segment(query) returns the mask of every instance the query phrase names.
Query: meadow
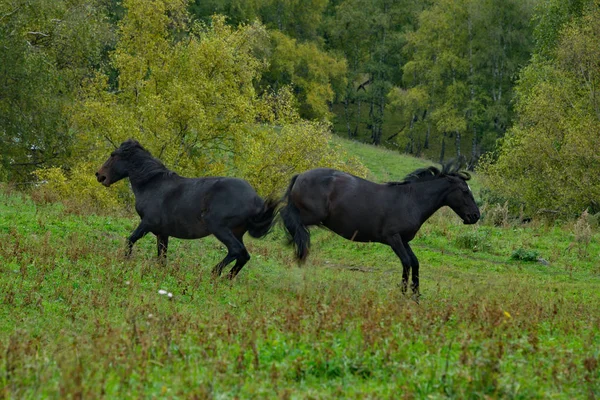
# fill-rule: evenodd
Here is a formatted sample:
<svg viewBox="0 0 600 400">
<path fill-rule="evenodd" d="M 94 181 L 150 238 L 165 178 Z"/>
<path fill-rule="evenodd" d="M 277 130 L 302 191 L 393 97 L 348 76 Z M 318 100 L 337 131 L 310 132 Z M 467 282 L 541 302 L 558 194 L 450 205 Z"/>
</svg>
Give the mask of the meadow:
<svg viewBox="0 0 600 400">
<path fill-rule="evenodd" d="M 600 233 L 594 218 L 555 222 L 533 219 L 527 223 L 511 220 L 501 206 L 482 205 L 483 219 L 475 226 L 466 226 L 449 210 L 441 210 L 428 221 L 412 243 L 421 264 L 421 302 L 400 294 L 401 264 L 389 247 L 348 242 L 325 230 L 313 230 L 313 245 L 308 262 L 298 267 L 279 227 L 263 240 L 247 239 L 252 258 L 234 281 L 211 279 L 210 270 L 224 256 L 224 247 L 213 237 L 195 241 L 171 240 L 167 265 L 155 262 L 155 242 L 151 234 L 137 243 L 130 259 L 123 257 L 125 239 L 137 224 L 138 216 L 124 211 L 93 213 L 61 203 L 46 203 L 6 186 L 0 188 L 0 394 L 4 398 L 279 398 L 286 399 L 507 398 L 595 398 L 600 397 Z M 397 180 L 427 162 L 398 155 L 393 152 L 341 140 L 348 152 L 361 158 L 377 181 Z M 481 186 L 475 178 L 472 186 L 477 193 Z"/>
</svg>

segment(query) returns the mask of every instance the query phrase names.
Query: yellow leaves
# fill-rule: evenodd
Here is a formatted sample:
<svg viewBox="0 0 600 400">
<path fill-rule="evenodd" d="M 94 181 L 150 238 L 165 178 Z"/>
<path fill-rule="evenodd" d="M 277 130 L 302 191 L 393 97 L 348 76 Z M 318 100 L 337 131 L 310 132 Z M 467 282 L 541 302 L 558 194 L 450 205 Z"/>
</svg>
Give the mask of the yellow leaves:
<svg viewBox="0 0 600 400">
<path fill-rule="evenodd" d="M 250 135 L 246 138 L 244 150 L 236 158 L 236 165 L 246 179 L 250 181 L 262 195 L 276 194 L 280 196 L 293 175 L 317 167 L 329 167 L 343 170 L 362 177 L 367 176 L 367 169 L 355 159 L 347 157 L 341 148 L 331 143 L 331 135 L 329 125 L 322 123 L 299 120 L 292 123 L 287 123 L 279 127 L 259 126 L 254 127 Z"/>
<path fill-rule="evenodd" d="M 260 98 L 255 94 L 254 84 L 261 76 L 266 63 L 257 56 L 267 47 L 268 34 L 260 24 L 233 27 L 226 25 L 223 17 L 215 17 L 210 25 L 196 25 L 185 40 L 175 42 L 169 35 L 173 25 L 185 21 L 185 17 L 173 22 L 173 15 L 185 15 L 185 4 L 178 0 L 126 0 L 127 15 L 120 23 L 119 40 L 114 51 L 112 67 L 118 71 L 118 82 L 110 82 L 107 76 L 99 75 L 87 82 L 79 102 L 73 109 L 71 124 L 77 136 L 72 169 L 68 175 L 56 170 L 47 173 L 55 191 L 67 197 L 72 193 L 101 205 L 114 206 L 120 201 L 132 201 L 126 185 L 116 185 L 107 191 L 95 181 L 94 172 L 103 163 L 115 146 L 130 137 L 137 139 L 169 168 L 184 176 L 231 175 L 249 179 L 263 195 L 283 190 L 293 174 L 318 166 L 332 166 L 363 176 L 367 173 L 357 160 L 345 160 L 342 151 L 331 146 L 329 125 L 301 120 L 297 111 L 297 101 L 291 88 L 283 87 L 277 92 L 267 92 Z M 315 46 L 293 44 L 292 48 L 301 47 L 305 60 L 320 56 L 320 68 L 311 67 L 308 75 L 297 77 L 305 80 L 306 99 L 320 115 L 327 112 L 325 101 L 333 96 L 329 81 L 331 74 L 323 64 L 330 63 L 336 74 L 343 74 L 345 66 L 317 51 Z"/>
<path fill-rule="evenodd" d="M 41 184 L 34 190 L 50 201 L 57 201 L 82 203 L 87 204 L 93 207 L 108 208 L 114 208 L 118 207 L 124 196 L 129 198 L 128 189 L 125 185 L 117 185 L 109 190 L 101 186 L 96 180 L 94 173 L 100 165 L 96 166 L 90 163 L 82 163 L 77 165 L 74 169 L 67 174 L 60 168 L 37 169 L 34 173 Z"/>
</svg>

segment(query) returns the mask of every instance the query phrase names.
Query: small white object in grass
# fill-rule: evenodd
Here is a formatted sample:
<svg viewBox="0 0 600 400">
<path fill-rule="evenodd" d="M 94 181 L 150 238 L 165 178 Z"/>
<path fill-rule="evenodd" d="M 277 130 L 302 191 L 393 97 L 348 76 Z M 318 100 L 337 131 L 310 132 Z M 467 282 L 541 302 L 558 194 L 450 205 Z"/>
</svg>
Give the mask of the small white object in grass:
<svg viewBox="0 0 600 400">
<path fill-rule="evenodd" d="M 149 313 L 151 314 L 148 314 L 148 318 L 153 318 L 153 314 Z"/>
<path fill-rule="evenodd" d="M 174 295 L 170 292 L 166 295 L 170 298 L 174 297 L 172 296 Z"/>
<path fill-rule="evenodd" d="M 126 281 L 125 283 L 126 285 L 130 285 L 130 281 Z"/>
<path fill-rule="evenodd" d="M 157 292 L 161 295 L 163 295 L 167 294 L 167 291 L 165 290 L 161 289 Z"/>
</svg>

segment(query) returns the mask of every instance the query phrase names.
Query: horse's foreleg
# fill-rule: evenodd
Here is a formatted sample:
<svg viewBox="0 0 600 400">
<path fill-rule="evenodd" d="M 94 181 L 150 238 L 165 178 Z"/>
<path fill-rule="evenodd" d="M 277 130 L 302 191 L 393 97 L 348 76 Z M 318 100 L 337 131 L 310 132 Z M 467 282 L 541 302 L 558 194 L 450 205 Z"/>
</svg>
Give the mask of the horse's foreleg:
<svg viewBox="0 0 600 400">
<path fill-rule="evenodd" d="M 166 258 L 168 247 L 168 243 L 169 237 L 166 235 L 157 235 L 157 256 L 159 260 L 159 262 L 164 263 L 166 263 Z"/>
<path fill-rule="evenodd" d="M 142 221 L 129 237 L 127 240 L 126 257 L 130 257 L 131 255 L 133 246 L 135 242 L 136 242 L 148 233 L 149 231 L 143 222 Z"/>
<path fill-rule="evenodd" d="M 407 289 L 408 285 L 409 272 L 411 267 L 412 260 L 410 254 L 402 240 L 400 235 L 396 234 L 388 239 L 388 243 L 395 253 L 399 258 L 403 266 L 402 279 L 401 289 L 403 294 L 406 294 Z"/>
</svg>

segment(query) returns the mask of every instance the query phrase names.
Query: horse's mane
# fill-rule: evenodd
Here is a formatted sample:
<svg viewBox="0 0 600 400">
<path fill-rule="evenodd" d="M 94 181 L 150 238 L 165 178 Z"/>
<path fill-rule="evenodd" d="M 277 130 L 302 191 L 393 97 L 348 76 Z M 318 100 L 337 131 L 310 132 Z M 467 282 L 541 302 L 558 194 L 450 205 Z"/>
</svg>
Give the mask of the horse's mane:
<svg viewBox="0 0 600 400">
<path fill-rule="evenodd" d="M 402 185 L 411 183 L 428 181 L 439 178 L 449 176 L 455 176 L 467 181 L 472 177 L 468 172 L 463 170 L 463 162 L 459 160 L 452 160 L 442 165 L 442 169 L 432 166 L 418 169 L 406 175 L 402 181 L 396 182 L 387 182 L 388 186 Z"/>
<path fill-rule="evenodd" d="M 171 171 L 159 160 L 151 155 L 151 153 L 147 150 L 136 140 L 132 139 L 129 139 L 121 144 L 121 145 L 113 154 L 118 155 L 130 161 L 132 165 L 130 176 L 134 176 L 136 181 L 141 182 L 146 182 L 160 174 L 164 174 L 169 176 L 176 175 L 173 171 Z"/>
</svg>

